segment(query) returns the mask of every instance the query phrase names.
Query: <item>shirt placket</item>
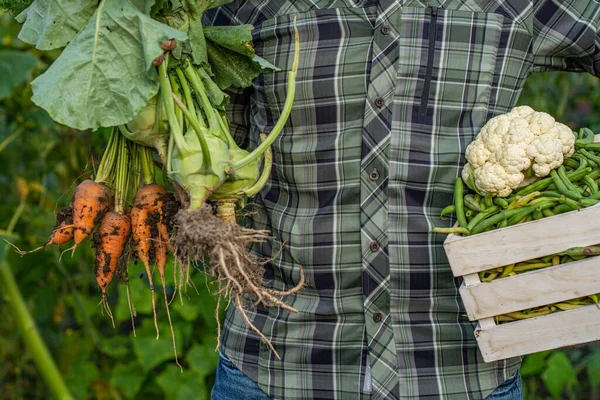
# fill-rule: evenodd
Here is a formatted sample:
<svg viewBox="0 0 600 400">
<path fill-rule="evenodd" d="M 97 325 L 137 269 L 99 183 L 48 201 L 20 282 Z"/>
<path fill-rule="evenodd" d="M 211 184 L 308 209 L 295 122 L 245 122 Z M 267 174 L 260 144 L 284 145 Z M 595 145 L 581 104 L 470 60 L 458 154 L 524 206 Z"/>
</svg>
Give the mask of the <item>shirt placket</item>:
<svg viewBox="0 0 600 400">
<path fill-rule="evenodd" d="M 398 398 L 397 356 L 395 350 L 393 331 L 390 318 L 390 267 L 387 248 L 388 244 L 388 197 L 387 188 L 388 182 L 389 148 L 392 123 L 393 100 L 398 60 L 398 46 L 395 20 L 399 18 L 400 11 L 393 12 L 394 2 L 380 0 L 378 17 L 374 32 L 369 81 L 363 127 L 361 161 L 361 236 L 363 297 L 365 314 L 368 357 L 371 379 L 365 386 L 365 390 L 372 393 L 371 398 Z"/>
</svg>

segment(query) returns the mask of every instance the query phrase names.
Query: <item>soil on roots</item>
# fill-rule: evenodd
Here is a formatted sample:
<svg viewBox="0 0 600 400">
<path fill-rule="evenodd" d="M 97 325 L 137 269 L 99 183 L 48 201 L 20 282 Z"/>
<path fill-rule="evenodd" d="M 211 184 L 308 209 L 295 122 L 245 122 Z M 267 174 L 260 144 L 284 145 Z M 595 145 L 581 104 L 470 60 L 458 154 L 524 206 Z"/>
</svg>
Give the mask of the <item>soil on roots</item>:
<svg viewBox="0 0 600 400">
<path fill-rule="evenodd" d="M 218 279 L 230 276 L 231 284 L 238 283 L 237 288 L 240 294 L 253 292 L 251 284 L 258 287 L 262 287 L 262 277 L 265 271 L 258 258 L 245 251 L 247 243 L 264 241 L 267 237 L 266 232 L 246 229 L 236 224 L 228 224 L 217 218 L 210 207 L 206 205 L 200 209 L 188 210 L 180 210 L 174 218 L 175 230 L 172 241 L 178 259 L 185 265 L 207 258 L 207 274 Z M 249 277 L 249 283 L 244 274 Z"/>
<path fill-rule="evenodd" d="M 177 259 L 186 270 L 180 272 L 181 277 L 188 276 L 189 265 L 197 261 L 205 260 L 205 269 L 207 274 L 216 279 L 218 286 L 218 304 L 222 297 L 234 298 L 236 307 L 250 328 L 259 335 L 278 358 L 279 356 L 270 342 L 250 321 L 242 306 L 242 296 L 246 294 L 258 302 L 268 307 L 275 306 L 279 307 L 290 312 L 298 311 L 284 303 L 279 297 L 290 295 L 300 290 L 304 285 L 304 274 L 302 268 L 299 284 L 287 291 L 279 291 L 263 287 L 264 262 L 246 251 L 246 245 L 255 242 L 262 242 L 268 238 L 267 232 L 243 228 L 236 224 L 226 223 L 215 216 L 211 208 L 206 205 L 199 209 L 189 210 L 180 210 L 175 217 L 175 232 L 172 238 L 172 242 Z M 217 314 L 218 332 L 220 327 Z"/>
</svg>

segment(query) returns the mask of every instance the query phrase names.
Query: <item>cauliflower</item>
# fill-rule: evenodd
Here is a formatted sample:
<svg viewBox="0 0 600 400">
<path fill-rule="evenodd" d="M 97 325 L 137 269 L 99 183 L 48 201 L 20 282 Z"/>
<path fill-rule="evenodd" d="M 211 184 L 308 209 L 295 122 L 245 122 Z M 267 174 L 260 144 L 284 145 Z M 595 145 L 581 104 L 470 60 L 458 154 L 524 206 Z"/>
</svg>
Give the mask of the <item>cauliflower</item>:
<svg viewBox="0 0 600 400">
<path fill-rule="evenodd" d="M 568 126 L 558 122 L 549 114 L 536 111 L 527 106 L 514 107 L 509 113 L 494 117 L 484 125 L 476 138 L 466 149 L 467 162 L 462 173 L 462 178 L 468 186 L 475 189 L 481 193 L 504 197 L 524 183 L 526 178 L 534 174 L 534 180 L 544 177 L 563 163 L 564 159 L 574 153 L 575 136 Z M 530 178 L 526 181 L 531 182 Z"/>
</svg>

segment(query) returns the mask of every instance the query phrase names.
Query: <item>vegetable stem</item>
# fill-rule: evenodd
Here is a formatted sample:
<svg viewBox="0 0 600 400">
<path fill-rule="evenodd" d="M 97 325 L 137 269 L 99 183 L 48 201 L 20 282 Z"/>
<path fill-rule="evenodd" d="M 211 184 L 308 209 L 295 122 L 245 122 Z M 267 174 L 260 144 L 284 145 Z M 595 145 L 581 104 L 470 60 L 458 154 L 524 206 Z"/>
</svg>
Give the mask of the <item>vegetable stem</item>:
<svg viewBox="0 0 600 400">
<path fill-rule="evenodd" d="M 172 97 L 179 108 L 183 113 L 194 130 L 199 140 L 203 156 L 203 167 L 205 171 L 209 171 L 211 167 L 211 156 L 210 152 L 209 147 L 203 134 L 202 129 L 195 115 L 190 112 L 176 95 L 172 92 Z"/>
<path fill-rule="evenodd" d="M 170 83 L 167 74 L 165 62 L 164 62 L 157 68 L 159 69 L 160 85 L 161 94 L 163 99 L 164 100 L 170 127 L 171 135 L 178 150 L 183 156 L 189 155 L 182 132 L 182 128 L 177 117 L 176 116 L 174 102 L 172 96 L 172 92 Z M 168 155 L 168 171 L 172 167 L 170 166 L 172 157 Z"/>
</svg>

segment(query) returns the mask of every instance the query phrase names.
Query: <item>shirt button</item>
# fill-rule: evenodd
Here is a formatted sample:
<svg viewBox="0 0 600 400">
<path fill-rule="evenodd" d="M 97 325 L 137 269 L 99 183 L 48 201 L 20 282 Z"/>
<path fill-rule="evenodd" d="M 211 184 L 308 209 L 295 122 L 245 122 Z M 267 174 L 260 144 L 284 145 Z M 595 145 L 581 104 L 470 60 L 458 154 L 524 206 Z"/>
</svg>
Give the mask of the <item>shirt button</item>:
<svg viewBox="0 0 600 400">
<path fill-rule="evenodd" d="M 380 176 L 378 171 L 374 168 L 372 172 L 369 175 L 369 179 L 372 181 L 376 181 L 378 180 Z"/>
<path fill-rule="evenodd" d="M 382 317 L 381 313 L 378 312 L 373 315 L 373 321 L 376 323 L 378 323 L 382 321 Z"/>
<path fill-rule="evenodd" d="M 369 247 L 372 252 L 377 252 L 380 248 L 379 244 L 376 242 L 374 241 L 370 243 Z"/>
<path fill-rule="evenodd" d="M 390 30 L 389 26 L 385 25 L 384 24 L 381 28 L 381 31 L 383 35 L 389 35 L 390 31 Z"/>
<path fill-rule="evenodd" d="M 385 104 L 385 100 L 383 98 L 379 98 L 375 100 L 375 104 L 378 108 L 382 108 Z"/>
</svg>

